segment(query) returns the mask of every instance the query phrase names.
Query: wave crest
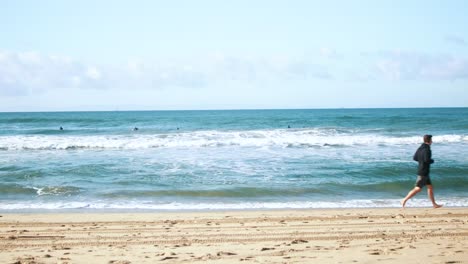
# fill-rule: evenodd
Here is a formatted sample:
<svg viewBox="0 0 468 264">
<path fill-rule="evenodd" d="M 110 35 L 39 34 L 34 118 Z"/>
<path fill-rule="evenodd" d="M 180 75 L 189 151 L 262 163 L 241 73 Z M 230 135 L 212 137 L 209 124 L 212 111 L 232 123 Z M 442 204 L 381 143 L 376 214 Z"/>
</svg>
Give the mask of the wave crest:
<svg viewBox="0 0 468 264">
<path fill-rule="evenodd" d="M 358 145 L 365 146 L 392 145 L 390 146 L 416 144 L 421 142 L 421 136 L 397 137 L 392 137 L 376 134 L 363 134 L 343 133 L 331 130 L 312 129 L 314 130 L 292 130 L 238 131 L 202 131 L 183 133 L 175 133 L 144 135 L 86 136 L 51 135 L 21 136 L 6 136 L 0 137 L 0 150 L 58 150 L 81 149 L 132 149 L 165 148 L 221 147 L 228 146 L 255 147 L 291 147 L 296 148 L 353 146 Z M 442 135 L 437 137 L 437 143 L 468 143 L 468 135 Z"/>
</svg>

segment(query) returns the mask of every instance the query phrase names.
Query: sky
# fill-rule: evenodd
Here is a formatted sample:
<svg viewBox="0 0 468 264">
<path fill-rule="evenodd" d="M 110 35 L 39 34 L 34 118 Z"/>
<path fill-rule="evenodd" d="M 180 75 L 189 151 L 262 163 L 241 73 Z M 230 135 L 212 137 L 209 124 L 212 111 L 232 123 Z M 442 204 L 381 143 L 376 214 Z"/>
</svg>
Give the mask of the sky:
<svg viewBox="0 0 468 264">
<path fill-rule="evenodd" d="M 172 110 L 307 108 L 468 107 L 468 6 L 467 1 L 312 1 L 239 0 L 233 1 L 199 0 L 145 1 L 96 1 L 9 0 L 0 2 L 0 112 L 32 111 Z"/>
</svg>

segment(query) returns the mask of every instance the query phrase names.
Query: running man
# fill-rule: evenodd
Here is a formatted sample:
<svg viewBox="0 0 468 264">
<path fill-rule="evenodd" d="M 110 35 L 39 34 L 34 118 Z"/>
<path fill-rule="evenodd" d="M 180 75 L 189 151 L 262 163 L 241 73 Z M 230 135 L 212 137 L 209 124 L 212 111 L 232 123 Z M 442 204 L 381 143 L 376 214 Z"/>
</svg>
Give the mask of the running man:
<svg viewBox="0 0 468 264">
<path fill-rule="evenodd" d="M 432 203 L 434 208 L 439 208 L 443 206 L 438 204 L 437 204 L 434 197 L 433 188 L 429 175 L 430 168 L 430 164 L 434 163 L 434 161 L 431 157 L 432 155 L 430 147 L 432 143 L 432 135 L 423 135 L 424 142 L 418 149 L 412 158 L 419 163 L 418 170 L 418 175 L 415 186 L 401 202 L 402 207 L 404 208 L 407 201 L 421 191 L 424 186 L 427 186 L 428 196 Z"/>
</svg>

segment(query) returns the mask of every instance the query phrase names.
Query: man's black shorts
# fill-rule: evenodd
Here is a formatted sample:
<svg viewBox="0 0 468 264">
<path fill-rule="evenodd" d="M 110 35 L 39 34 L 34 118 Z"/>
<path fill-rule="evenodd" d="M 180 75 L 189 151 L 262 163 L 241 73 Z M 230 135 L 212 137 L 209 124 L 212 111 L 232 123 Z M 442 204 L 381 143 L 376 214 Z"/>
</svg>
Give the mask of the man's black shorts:
<svg viewBox="0 0 468 264">
<path fill-rule="evenodd" d="M 415 186 L 419 187 L 420 188 L 421 188 L 427 185 L 432 185 L 431 181 L 429 176 L 418 176 L 416 182 Z"/>
</svg>

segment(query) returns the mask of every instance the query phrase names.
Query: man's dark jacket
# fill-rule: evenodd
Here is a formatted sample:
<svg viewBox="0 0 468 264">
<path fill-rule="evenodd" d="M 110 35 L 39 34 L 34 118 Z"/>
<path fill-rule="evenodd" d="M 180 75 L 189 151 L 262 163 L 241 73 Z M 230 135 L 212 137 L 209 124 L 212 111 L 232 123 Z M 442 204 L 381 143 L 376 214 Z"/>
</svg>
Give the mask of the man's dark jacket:
<svg viewBox="0 0 468 264">
<path fill-rule="evenodd" d="M 434 159 L 431 159 L 432 154 L 431 152 L 430 145 L 423 143 L 417 150 L 413 157 L 413 159 L 419 163 L 418 170 L 418 175 L 421 176 L 429 176 L 430 166 L 430 164 L 434 163 Z"/>
</svg>

